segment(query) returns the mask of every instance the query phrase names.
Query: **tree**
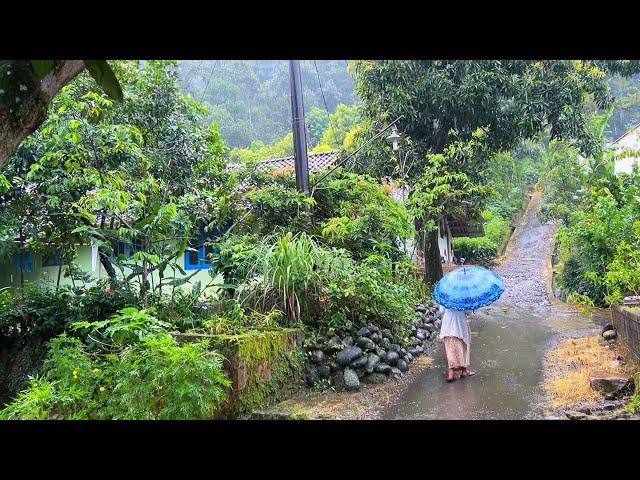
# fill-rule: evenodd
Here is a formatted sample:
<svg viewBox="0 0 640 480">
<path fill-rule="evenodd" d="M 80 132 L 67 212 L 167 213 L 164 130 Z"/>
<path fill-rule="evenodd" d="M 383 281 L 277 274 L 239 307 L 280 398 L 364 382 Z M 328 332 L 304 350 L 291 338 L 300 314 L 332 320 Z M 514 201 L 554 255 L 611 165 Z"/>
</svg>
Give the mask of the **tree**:
<svg viewBox="0 0 640 480">
<path fill-rule="evenodd" d="M 482 152 L 495 152 L 513 147 L 522 139 L 535 137 L 548 130 L 551 139 L 567 139 L 586 152 L 593 152 L 599 146 L 586 127 L 585 100 L 590 100 L 598 108 L 605 108 L 611 102 L 605 73 L 618 72 L 628 75 L 640 69 L 640 63 L 627 61 L 527 61 L 519 60 L 497 61 L 425 61 L 404 60 L 400 61 L 355 61 L 356 89 L 363 102 L 363 112 L 372 129 L 379 130 L 382 125 L 402 116 L 397 125 L 399 130 L 412 140 L 414 167 L 408 179 L 413 183 L 422 173 L 428 154 L 441 153 L 452 143 L 475 142 L 482 145 Z M 477 177 L 491 155 L 464 155 L 465 149 L 457 149 L 463 154 L 446 157 L 453 170 L 466 173 L 473 179 Z M 432 241 L 424 247 L 426 256 L 438 249 L 437 242 Z M 437 270 L 426 274 L 429 284 L 437 281 L 441 273 Z M 423 218 L 423 224 L 428 225 L 431 218 Z"/>
<path fill-rule="evenodd" d="M 313 107 L 305 116 L 309 134 L 308 137 L 308 146 L 311 148 L 318 144 L 329 122 L 329 118 L 328 114 L 324 109 L 317 107 Z"/>
<path fill-rule="evenodd" d="M 115 76 L 105 60 L 2 60 L 0 64 L 0 168 L 27 136 L 36 130 L 46 118 L 48 105 L 61 88 L 72 80 L 86 68 L 107 94 L 122 101 L 122 92 Z"/>
<path fill-rule="evenodd" d="M 31 249 L 58 249 L 65 245 L 73 245 L 80 238 L 97 243 L 101 262 L 113 282 L 117 275 L 116 269 L 127 265 L 133 272 L 121 275 L 127 281 L 138 280 L 145 303 L 147 292 L 158 286 L 148 285 L 149 274 L 154 271 L 162 272 L 183 252 L 197 222 L 208 224 L 225 213 L 223 209 L 213 209 L 207 214 L 192 204 L 211 206 L 211 196 L 219 195 L 216 186 L 227 178 L 223 175 L 226 150 L 215 125 L 201 127 L 199 121 L 204 109 L 180 91 L 174 62 L 148 61 L 142 67 L 136 62 L 119 62 L 113 65 L 130 94 L 123 103 L 115 103 L 94 89 L 86 77 L 80 77 L 63 88 L 51 105 L 49 117 L 38 131 L 22 144 L 3 172 L 11 181 L 8 191 L 0 199 L 6 219 L 3 236 L 11 245 L 18 234 Z M 138 251 L 129 259 L 117 258 L 116 245 L 121 241 L 134 243 Z M 30 209 L 21 208 L 26 198 L 30 201 Z M 54 246 L 50 238 L 61 239 Z M 23 225 L 31 225 L 35 228 L 24 229 Z"/>
<path fill-rule="evenodd" d="M 351 105 L 339 104 L 335 112 L 329 116 L 327 126 L 323 133 L 317 148 L 324 150 L 342 148 L 345 138 L 352 128 L 356 126 L 360 120 L 360 116 L 357 105 Z"/>
</svg>

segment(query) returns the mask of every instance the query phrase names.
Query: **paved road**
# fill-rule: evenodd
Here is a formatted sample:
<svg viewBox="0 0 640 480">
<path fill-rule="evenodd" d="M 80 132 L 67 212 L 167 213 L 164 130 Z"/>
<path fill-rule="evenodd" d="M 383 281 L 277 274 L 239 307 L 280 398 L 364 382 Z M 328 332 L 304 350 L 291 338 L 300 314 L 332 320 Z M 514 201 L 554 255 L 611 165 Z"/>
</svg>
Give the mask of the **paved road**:
<svg viewBox="0 0 640 480">
<path fill-rule="evenodd" d="M 413 381 L 396 404 L 384 411 L 384 419 L 518 419 L 541 418 L 543 393 L 541 385 L 544 355 L 554 339 L 560 332 L 597 329 L 597 325 L 566 306 L 551 306 L 547 298 L 545 278 L 546 267 L 552 246 L 552 226 L 540 224 L 536 214 L 541 201 L 538 193 L 534 195 L 520 224 L 516 229 L 507 248 L 504 261 L 494 269 L 504 278 L 506 290 L 499 301 L 473 315 L 471 322 L 471 367 L 479 373 L 475 376 L 449 384 L 445 382 L 446 362 L 443 345 L 439 345 L 434 355 L 434 367 L 426 370 Z"/>
</svg>

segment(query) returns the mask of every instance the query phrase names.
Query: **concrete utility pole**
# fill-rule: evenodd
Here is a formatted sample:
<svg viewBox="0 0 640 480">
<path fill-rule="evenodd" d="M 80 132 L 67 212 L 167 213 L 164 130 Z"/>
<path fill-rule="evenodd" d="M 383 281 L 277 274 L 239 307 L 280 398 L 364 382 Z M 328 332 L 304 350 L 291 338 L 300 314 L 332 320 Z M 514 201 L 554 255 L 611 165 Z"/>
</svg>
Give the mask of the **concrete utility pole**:
<svg viewBox="0 0 640 480">
<path fill-rule="evenodd" d="M 303 100 L 301 85 L 300 64 L 300 60 L 289 60 L 292 119 L 293 143 L 294 147 L 296 184 L 298 191 L 310 194 L 309 183 L 308 179 L 309 174 L 307 148 Z"/>
</svg>

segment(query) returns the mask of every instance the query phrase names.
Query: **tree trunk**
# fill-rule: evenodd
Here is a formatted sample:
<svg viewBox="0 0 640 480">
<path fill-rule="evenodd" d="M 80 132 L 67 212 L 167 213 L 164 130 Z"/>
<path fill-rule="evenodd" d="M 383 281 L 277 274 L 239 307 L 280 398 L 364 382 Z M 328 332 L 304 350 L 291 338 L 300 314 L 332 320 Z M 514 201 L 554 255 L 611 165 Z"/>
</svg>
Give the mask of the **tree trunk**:
<svg viewBox="0 0 640 480">
<path fill-rule="evenodd" d="M 100 262 L 105 269 L 109 277 L 112 289 L 116 287 L 117 275 L 115 270 L 106 252 L 98 245 L 98 254 L 100 258 Z"/>
<path fill-rule="evenodd" d="M 0 168 L 11 155 L 12 155 L 23 140 L 40 126 L 47 116 L 47 108 L 52 99 L 60 89 L 78 75 L 85 67 L 83 60 L 65 60 L 59 61 L 52 71 L 40 81 L 29 65 L 29 61 L 22 60 L 11 62 L 7 68 L 0 73 L 4 78 L 0 78 L 0 85 L 4 91 L 4 98 L 0 98 Z"/>
<path fill-rule="evenodd" d="M 437 229 L 425 233 L 425 244 L 424 249 L 425 269 L 424 280 L 427 285 L 434 286 L 436 282 L 442 278 L 443 274 L 440 251 L 438 241 L 438 232 Z"/>
</svg>

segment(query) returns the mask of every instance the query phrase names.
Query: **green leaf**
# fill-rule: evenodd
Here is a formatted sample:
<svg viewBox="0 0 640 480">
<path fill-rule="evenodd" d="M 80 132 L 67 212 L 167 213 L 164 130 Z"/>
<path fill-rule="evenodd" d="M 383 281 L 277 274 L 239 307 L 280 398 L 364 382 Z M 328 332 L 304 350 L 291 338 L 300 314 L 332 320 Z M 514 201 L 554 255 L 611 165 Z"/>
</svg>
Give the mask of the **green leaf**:
<svg viewBox="0 0 640 480">
<path fill-rule="evenodd" d="M 109 97 L 118 101 L 123 101 L 123 93 L 117 78 L 108 64 L 105 60 L 84 60 L 85 65 L 92 76 Z"/>
<path fill-rule="evenodd" d="M 52 69 L 54 65 L 54 60 L 31 60 L 31 64 L 35 72 L 39 79 L 44 78 Z"/>
</svg>

